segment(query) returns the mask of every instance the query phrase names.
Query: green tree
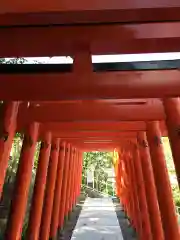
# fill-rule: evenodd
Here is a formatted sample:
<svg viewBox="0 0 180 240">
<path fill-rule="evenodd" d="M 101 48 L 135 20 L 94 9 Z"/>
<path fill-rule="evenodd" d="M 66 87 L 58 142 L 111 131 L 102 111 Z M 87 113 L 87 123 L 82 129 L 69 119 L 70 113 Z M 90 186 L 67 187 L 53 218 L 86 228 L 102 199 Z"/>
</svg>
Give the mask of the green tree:
<svg viewBox="0 0 180 240">
<path fill-rule="evenodd" d="M 162 140 L 163 140 L 163 144 L 165 156 L 167 166 L 172 189 L 174 201 L 175 204 L 179 213 L 180 213 L 180 192 L 177 180 L 176 171 L 175 173 L 175 168 L 172 155 L 171 148 L 170 146 L 168 137 L 163 137 Z"/>
<path fill-rule="evenodd" d="M 94 181 L 95 179 L 94 186 L 95 188 L 100 191 L 105 191 L 106 187 L 106 182 L 108 178 L 108 175 L 105 170 L 112 167 L 112 163 L 113 155 L 111 152 L 86 152 L 84 153 L 83 170 L 83 174 L 82 183 L 85 184 L 87 183 L 87 171 L 91 169 L 95 170 L 94 171 Z"/>
<path fill-rule="evenodd" d="M 25 64 L 23 63 L 27 62 L 27 60 L 23 58 L 9 58 L 11 59 L 7 58 L 9 59 L 5 58 L 0 58 L 0 64 Z"/>
</svg>

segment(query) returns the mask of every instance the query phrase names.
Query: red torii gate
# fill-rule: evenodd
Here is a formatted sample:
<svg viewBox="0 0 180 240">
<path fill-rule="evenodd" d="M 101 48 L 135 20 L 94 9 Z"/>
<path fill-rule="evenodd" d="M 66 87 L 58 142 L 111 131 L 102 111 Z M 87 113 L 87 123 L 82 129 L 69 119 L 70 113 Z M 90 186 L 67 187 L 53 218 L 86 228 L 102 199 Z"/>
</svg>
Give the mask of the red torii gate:
<svg viewBox="0 0 180 240">
<path fill-rule="evenodd" d="M 106 150 L 112 150 L 116 148 L 116 153 L 119 157 L 115 164 L 116 174 L 117 192 L 132 223 L 136 229 L 140 239 L 178 240 L 180 236 L 161 141 L 161 136 L 169 136 L 178 180 L 180 186 L 180 140 L 179 136 L 180 114 L 179 103 L 180 89 L 180 76 L 179 69 L 157 70 L 142 70 L 107 72 L 94 72 L 92 67 L 91 54 L 143 53 L 180 51 L 180 3 L 176 0 L 167 1 L 163 0 L 149 2 L 140 0 L 123 2 L 115 0 L 97 1 L 41 1 L 33 0 L 29 2 L 6 0 L 1 3 L 0 16 L 0 55 L 4 57 L 57 56 L 68 55 L 74 57 L 73 71 L 65 73 L 29 73 L 23 72 L 11 74 L 7 73 L 0 73 L 0 98 L 5 102 L 1 107 L 0 176 L 0 193 L 2 190 L 8 161 L 14 135 L 17 130 L 25 133 L 24 141 L 18 169 L 14 195 L 6 232 L 6 240 L 20 239 L 27 200 L 36 143 L 38 139 L 42 141 L 27 235 L 27 239 L 46 239 L 55 237 L 59 228 L 63 226 L 64 218 L 72 209 L 80 190 L 83 151 Z"/>
</svg>

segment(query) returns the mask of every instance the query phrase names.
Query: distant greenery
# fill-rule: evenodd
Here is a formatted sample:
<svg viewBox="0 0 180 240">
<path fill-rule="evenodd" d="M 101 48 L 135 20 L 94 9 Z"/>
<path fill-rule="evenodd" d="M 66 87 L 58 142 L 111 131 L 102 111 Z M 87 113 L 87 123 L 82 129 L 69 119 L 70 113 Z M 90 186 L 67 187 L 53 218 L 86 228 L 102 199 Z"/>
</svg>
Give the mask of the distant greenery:
<svg viewBox="0 0 180 240">
<path fill-rule="evenodd" d="M 23 63 L 27 62 L 27 60 L 23 58 L 14 58 L 8 59 L 4 58 L 0 58 L 0 64 L 25 64 Z"/>
<path fill-rule="evenodd" d="M 172 156 L 171 149 L 169 143 L 169 141 L 167 137 L 164 137 L 163 139 L 163 143 L 165 155 L 167 166 L 171 183 L 173 194 L 175 205 L 178 207 L 180 207 L 180 192 L 177 180 L 175 169 Z M 179 211 L 180 214 L 180 209 L 178 209 Z"/>
<path fill-rule="evenodd" d="M 93 170 L 94 172 L 94 188 L 100 191 L 100 192 L 104 192 L 108 191 L 110 193 L 113 191 L 111 181 L 109 184 L 106 184 L 108 179 L 108 175 L 106 171 L 107 169 L 112 168 L 113 153 L 109 152 L 86 152 L 84 153 L 83 170 L 83 174 L 82 183 L 85 184 L 87 183 L 87 178 L 86 178 L 88 169 L 89 170 Z"/>
</svg>

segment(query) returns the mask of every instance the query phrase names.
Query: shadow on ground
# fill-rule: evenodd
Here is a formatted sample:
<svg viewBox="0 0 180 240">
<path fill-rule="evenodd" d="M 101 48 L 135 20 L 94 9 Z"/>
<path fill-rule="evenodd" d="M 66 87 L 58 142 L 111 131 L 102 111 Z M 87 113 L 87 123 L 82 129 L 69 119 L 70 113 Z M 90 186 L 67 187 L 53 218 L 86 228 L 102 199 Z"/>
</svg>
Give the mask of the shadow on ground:
<svg viewBox="0 0 180 240">
<path fill-rule="evenodd" d="M 70 240 L 72 235 L 73 231 L 74 230 L 80 214 L 86 198 L 86 195 L 83 194 L 78 198 L 76 206 L 74 206 L 73 210 L 70 215 L 66 219 L 64 224 L 63 229 L 59 234 L 59 240 Z"/>
<path fill-rule="evenodd" d="M 115 198 L 114 197 L 113 201 L 115 208 L 116 213 L 122 233 L 124 240 L 138 240 L 137 235 L 135 231 L 130 224 L 130 223 L 128 219 L 119 202 L 119 199 Z"/>
</svg>

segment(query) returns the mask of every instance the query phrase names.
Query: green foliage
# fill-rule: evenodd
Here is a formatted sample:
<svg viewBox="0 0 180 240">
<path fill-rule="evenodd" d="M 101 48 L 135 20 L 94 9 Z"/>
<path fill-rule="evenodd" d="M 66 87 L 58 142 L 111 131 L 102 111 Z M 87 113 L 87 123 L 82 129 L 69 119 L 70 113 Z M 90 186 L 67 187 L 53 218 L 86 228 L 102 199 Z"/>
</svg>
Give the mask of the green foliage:
<svg viewBox="0 0 180 240">
<path fill-rule="evenodd" d="M 88 168 L 96 166 L 99 168 L 102 167 L 107 167 L 105 168 L 111 167 L 112 163 L 112 158 L 113 156 L 111 152 L 85 152 L 84 154 L 84 158 L 83 167 L 87 169 Z"/>
<path fill-rule="evenodd" d="M 172 186 L 173 194 L 174 201 L 176 206 L 178 209 L 179 215 L 180 213 L 180 194 L 179 187 L 177 186 Z"/>
<path fill-rule="evenodd" d="M 23 63 L 27 62 L 27 60 L 23 58 L 14 58 L 8 59 L 4 58 L 0 58 L 0 64 L 25 64 Z"/>
<path fill-rule="evenodd" d="M 6 174 L 5 181 L 3 188 L 3 194 L 1 200 L 1 205 L 0 220 L 2 220 L 0 224 L 0 240 L 2 235 L 5 228 L 6 219 L 7 219 L 13 193 L 14 184 L 18 167 L 23 141 L 24 136 L 20 133 L 16 133 L 15 137 L 14 138 L 9 160 L 8 162 L 8 166 Z M 31 205 L 31 201 L 32 197 L 35 178 L 39 155 L 40 147 L 40 142 L 38 142 L 36 146 L 36 150 L 34 158 L 34 164 L 32 173 L 32 177 L 29 192 L 27 206 L 26 213 L 24 221 L 23 232 L 22 239 L 25 239 L 25 234 L 28 223 L 29 213 Z"/>
<path fill-rule="evenodd" d="M 171 181 L 172 190 L 173 194 L 174 202 L 177 208 L 179 208 L 180 206 L 180 192 L 179 188 L 178 183 L 179 182 L 175 181 L 176 177 L 175 168 L 173 161 L 173 159 L 170 146 L 169 141 L 167 137 L 163 137 L 165 138 L 162 138 L 163 142 L 165 157 L 167 165 L 169 176 L 169 177 Z M 178 210 L 180 214 L 180 209 L 178 209 Z"/>
<path fill-rule="evenodd" d="M 88 169 L 89 170 L 93 170 L 94 172 L 94 188 L 102 192 L 106 191 L 106 184 L 108 177 L 106 170 L 107 169 L 112 167 L 113 153 L 109 152 L 85 152 L 84 155 L 83 168 L 83 172 L 82 183 L 85 184 L 87 183 L 86 177 Z"/>
<path fill-rule="evenodd" d="M 114 191 L 113 186 L 111 182 L 107 182 L 107 191 L 109 195 L 113 196 L 114 195 Z"/>
<path fill-rule="evenodd" d="M 19 133 L 17 133 L 13 141 L 13 145 L 12 146 L 10 158 L 8 162 L 8 166 L 6 174 L 5 182 L 7 185 L 11 182 L 15 182 L 14 181 L 16 174 L 19 160 L 20 156 L 20 152 L 21 152 L 23 136 Z"/>
<path fill-rule="evenodd" d="M 38 164 L 39 154 L 40 152 L 41 142 L 38 142 L 36 146 L 36 150 L 34 158 L 34 166 L 33 167 L 35 170 L 36 171 Z"/>
</svg>

